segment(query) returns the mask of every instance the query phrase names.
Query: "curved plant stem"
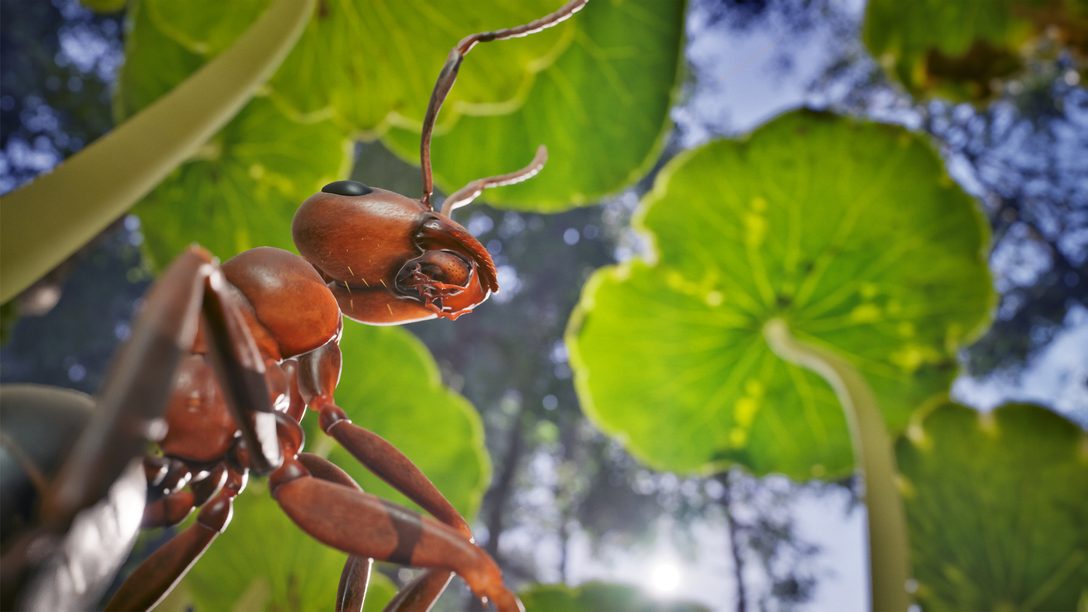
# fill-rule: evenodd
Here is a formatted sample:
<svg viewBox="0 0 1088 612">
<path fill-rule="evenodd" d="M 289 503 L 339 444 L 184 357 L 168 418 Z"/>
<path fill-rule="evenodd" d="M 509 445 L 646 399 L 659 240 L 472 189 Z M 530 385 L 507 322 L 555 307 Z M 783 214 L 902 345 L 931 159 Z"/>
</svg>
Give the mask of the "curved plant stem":
<svg viewBox="0 0 1088 612">
<path fill-rule="evenodd" d="M 855 452 L 864 480 L 870 554 L 871 608 L 877 611 L 905 611 L 910 606 L 906 587 L 909 574 L 909 552 L 904 512 L 896 485 L 897 472 L 890 439 L 874 395 L 868 384 L 852 365 L 824 348 L 809 345 L 793 337 L 786 323 L 778 318 L 765 324 L 764 335 L 773 350 L 783 359 L 814 371 L 832 385 L 846 413 Z"/>
<path fill-rule="evenodd" d="M 256 90 L 277 68 L 301 34 L 313 10 L 315 0 L 278 0 L 229 48 L 163 97 L 47 174 L 4 197 L 0 207 L 0 303 L 6 302 L 76 251 L 126 211 L 204 143 L 240 110 Z"/>
</svg>

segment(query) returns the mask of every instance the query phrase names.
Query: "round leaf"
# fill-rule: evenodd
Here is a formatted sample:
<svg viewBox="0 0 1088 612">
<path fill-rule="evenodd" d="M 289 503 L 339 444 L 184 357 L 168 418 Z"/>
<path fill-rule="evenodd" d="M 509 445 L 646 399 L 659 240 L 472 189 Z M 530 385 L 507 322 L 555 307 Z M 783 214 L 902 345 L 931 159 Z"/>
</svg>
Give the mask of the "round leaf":
<svg viewBox="0 0 1088 612">
<path fill-rule="evenodd" d="M 442 385 L 436 363 L 421 342 L 405 330 L 389 327 L 373 327 L 346 321 L 341 346 L 343 353 L 343 371 L 336 395 L 336 401 L 357 425 L 372 430 L 388 440 L 409 457 L 464 516 L 471 520 L 477 511 L 490 478 L 490 463 L 483 440 L 483 428 L 479 416 L 467 400 Z M 363 467 L 348 452 L 331 442 L 316 442 L 317 437 L 326 438 L 311 421 L 308 432 L 311 447 L 331 449 L 327 457 L 345 470 L 367 491 L 405 505 L 415 506 Z"/>
<path fill-rule="evenodd" d="M 556 0 L 496 0 L 465 3 L 452 0 L 399 0 L 390 3 L 367 0 L 329 0 L 322 2 L 298 45 L 270 82 L 274 97 L 293 118 L 333 116 L 351 130 L 379 134 L 388 124 L 413 125 L 418 131 L 436 78 L 451 48 L 466 35 L 527 23 L 558 8 Z M 478 70 L 462 75 L 448 103 L 444 121 L 461 112 L 480 113 L 507 112 L 518 105 L 535 72 L 543 68 L 570 40 L 569 34 L 551 30 L 504 47 L 503 54 L 473 54 Z M 210 58 L 228 46 L 264 9 L 269 0 L 224 3 L 218 0 L 179 3 L 172 0 L 144 0 L 158 29 L 192 51 Z"/>
<path fill-rule="evenodd" d="M 806 111 L 783 116 L 742 141 L 717 141 L 681 156 L 666 166 L 643 205 L 639 222 L 657 249 L 655 263 L 637 261 L 599 271 L 587 286 L 567 333 L 578 391 L 588 415 L 644 461 L 659 468 L 686 472 L 711 471 L 739 462 L 757 473 L 781 472 L 798 478 L 839 476 L 852 468 L 852 452 L 842 411 L 831 389 L 818 377 L 781 360 L 768 348 L 763 326 L 772 319 L 784 320 L 795 338 L 828 348 L 858 369 L 873 388 L 891 431 L 902 429 L 913 407 L 949 386 L 955 370 L 955 351 L 987 321 L 994 297 L 985 260 L 987 228 L 973 201 L 946 175 L 938 157 L 926 142 L 898 127 L 853 121 Z"/>
<path fill-rule="evenodd" d="M 460 116 L 453 128 L 435 137 L 432 147 L 437 183 L 449 193 L 477 178 L 510 172 L 529 163 L 538 144 L 549 146 L 549 162 L 538 176 L 522 184 L 486 192 L 483 197 L 490 203 L 520 209 L 553 212 L 575 205 L 592 203 L 639 180 L 658 157 L 669 125 L 668 114 L 682 63 L 684 3 L 653 0 L 592 1 L 583 11 L 557 28 L 573 31 L 574 41 L 550 68 L 542 72 L 526 95 L 525 104 L 513 113 L 497 117 Z M 386 137 L 386 143 L 405 159 L 418 160 L 418 128 L 393 130 Z M 476 61 L 483 48 L 465 60 L 461 73 L 486 72 Z"/>
<path fill-rule="evenodd" d="M 264 483 L 253 483 L 236 499 L 232 521 L 227 529 L 193 567 L 181 585 L 177 597 L 171 596 L 175 603 L 191 604 L 197 612 L 221 610 L 244 610 L 261 611 L 290 610 L 299 612 L 328 610 L 334 607 L 340 577 L 347 555 L 313 539 L 297 527 L 270 496 Z M 381 610 L 393 597 L 397 588 L 383 575 L 373 571 L 367 594 L 365 610 Z M 176 605 L 175 609 L 188 609 L 188 605 Z"/>
<path fill-rule="evenodd" d="M 872 0 L 867 7 L 862 37 L 870 51 L 890 73 L 915 95 L 930 93 L 966 100 L 986 98 L 991 94 L 996 80 L 1008 77 L 1019 71 L 1023 64 L 1022 49 L 1029 40 L 1049 30 L 1070 42 L 1083 55 L 1088 54 L 1088 4 L 1080 0 L 995 0 L 977 1 L 916 0 L 909 2 L 898 0 Z"/>
<path fill-rule="evenodd" d="M 189 245 L 197 241 L 223 260 L 254 246 L 275 246 L 293 250 L 289 223 L 300 203 L 326 183 L 347 174 L 349 142 L 331 121 L 301 123 L 291 120 L 266 98 L 257 97 L 248 104 L 195 157 L 178 168 L 132 210 L 142 219 L 146 253 L 154 266 L 164 266 Z M 126 58 L 115 97 L 116 110 L 121 118 L 136 113 L 178 84 L 200 67 L 205 60 L 160 32 L 149 17 L 148 6 L 137 2 L 129 13 L 131 28 L 126 44 Z"/>
<path fill-rule="evenodd" d="M 703 606 L 687 603 L 665 601 L 650 597 L 636 587 L 598 582 L 591 582 L 576 588 L 568 587 L 564 585 L 538 585 L 518 594 L 526 608 L 535 612 L 592 612 L 610 610 L 623 610 L 631 612 L 696 612 L 707 610 Z"/>
<path fill-rule="evenodd" d="M 345 174 L 348 161 L 348 143 L 331 122 L 304 124 L 291 121 L 265 98 L 255 98 L 218 134 L 204 147 L 205 155 L 185 163 L 133 209 L 140 216 L 148 254 L 155 265 L 165 265 L 190 244 L 197 242 L 224 260 L 254 246 L 273 246 L 292 250 L 291 220 L 300 203 L 325 184 Z"/>
<path fill-rule="evenodd" d="M 1088 459 L 1088 435 L 1069 420 L 1040 407 L 1023 404 L 1006 405 L 990 413 L 980 413 L 956 404 L 943 404 L 930 411 L 898 441 L 897 451 L 903 497 L 910 531 L 912 561 L 918 585 L 916 597 L 925 610 L 1074 610 L 1088 600 Z"/>
<path fill-rule="evenodd" d="M 125 42 L 125 60 L 119 71 L 114 96 L 114 112 L 119 122 L 141 110 L 172 89 L 200 67 L 204 60 L 198 55 L 188 50 L 160 32 L 153 24 L 143 3 L 133 2 L 127 13 L 127 32 Z"/>
</svg>

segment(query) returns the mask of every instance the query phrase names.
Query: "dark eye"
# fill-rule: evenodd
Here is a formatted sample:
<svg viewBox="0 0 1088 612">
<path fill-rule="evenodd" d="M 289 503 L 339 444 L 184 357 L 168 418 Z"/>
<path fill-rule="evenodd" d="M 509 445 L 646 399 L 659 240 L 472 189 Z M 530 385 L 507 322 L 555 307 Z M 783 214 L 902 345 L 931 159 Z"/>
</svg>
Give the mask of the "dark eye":
<svg viewBox="0 0 1088 612">
<path fill-rule="evenodd" d="M 366 185 L 360 182 L 348 180 L 343 180 L 330 183 L 324 186 L 321 191 L 327 193 L 346 196 L 356 196 L 365 195 L 370 193 L 374 190 Z"/>
</svg>

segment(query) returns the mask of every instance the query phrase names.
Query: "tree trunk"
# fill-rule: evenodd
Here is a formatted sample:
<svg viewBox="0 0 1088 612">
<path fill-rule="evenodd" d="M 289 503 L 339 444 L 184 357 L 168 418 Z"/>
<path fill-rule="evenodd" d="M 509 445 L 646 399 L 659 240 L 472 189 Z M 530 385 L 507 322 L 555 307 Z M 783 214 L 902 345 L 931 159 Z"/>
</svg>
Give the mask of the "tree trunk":
<svg viewBox="0 0 1088 612">
<path fill-rule="evenodd" d="M 718 480 L 724 487 L 724 492 L 720 502 L 725 518 L 729 539 L 729 548 L 731 553 L 733 564 L 734 581 L 736 585 L 736 612 L 747 612 L 747 597 L 743 573 L 744 565 L 739 538 L 743 526 L 739 524 L 734 515 L 731 505 L 733 501 L 733 471 L 719 475 Z"/>
</svg>

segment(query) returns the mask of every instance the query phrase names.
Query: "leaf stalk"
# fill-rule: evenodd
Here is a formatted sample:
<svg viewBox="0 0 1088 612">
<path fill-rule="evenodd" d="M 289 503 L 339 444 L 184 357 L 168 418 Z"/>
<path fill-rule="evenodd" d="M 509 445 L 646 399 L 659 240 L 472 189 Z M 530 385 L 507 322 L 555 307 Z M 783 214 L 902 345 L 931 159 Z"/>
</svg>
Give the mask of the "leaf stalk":
<svg viewBox="0 0 1088 612">
<path fill-rule="evenodd" d="M 907 589 L 909 574 L 909 549 L 905 516 L 897 486 L 897 473 L 891 440 L 873 392 L 864 378 L 851 364 L 829 350 L 800 341 L 792 335 L 786 321 L 776 318 L 767 322 L 763 328 L 764 336 L 775 353 L 788 362 L 807 368 L 824 378 L 834 389 L 845 411 L 857 460 L 860 466 L 864 482 L 864 498 L 867 510 L 871 590 L 871 610 L 905 612 L 910 604 Z"/>
<path fill-rule="evenodd" d="M 235 115 L 282 62 L 303 31 L 313 11 L 315 0 L 277 0 L 232 46 L 157 101 L 50 172 L 5 196 L 0 204 L 0 304 L 8 301 L 78 250 L 128 210 L 190 156 Z"/>
</svg>

